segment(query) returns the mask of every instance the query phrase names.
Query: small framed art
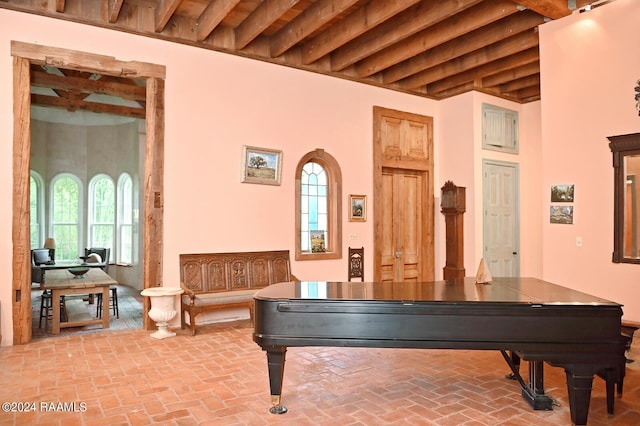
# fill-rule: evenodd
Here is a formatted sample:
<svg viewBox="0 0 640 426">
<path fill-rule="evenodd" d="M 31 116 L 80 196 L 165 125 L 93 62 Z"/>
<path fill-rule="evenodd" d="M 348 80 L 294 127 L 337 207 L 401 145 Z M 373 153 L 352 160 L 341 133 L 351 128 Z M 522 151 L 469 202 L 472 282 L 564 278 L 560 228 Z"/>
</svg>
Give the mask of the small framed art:
<svg viewBox="0 0 640 426">
<path fill-rule="evenodd" d="M 281 185 L 282 150 L 255 147 L 243 145 L 242 170 L 242 182 L 249 183 L 275 185 Z"/>
<path fill-rule="evenodd" d="M 349 221 L 360 222 L 366 221 L 366 195 L 354 195 L 350 195 L 350 200 L 349 204 L 350 208 L 349 217 Z"/>
</svg>

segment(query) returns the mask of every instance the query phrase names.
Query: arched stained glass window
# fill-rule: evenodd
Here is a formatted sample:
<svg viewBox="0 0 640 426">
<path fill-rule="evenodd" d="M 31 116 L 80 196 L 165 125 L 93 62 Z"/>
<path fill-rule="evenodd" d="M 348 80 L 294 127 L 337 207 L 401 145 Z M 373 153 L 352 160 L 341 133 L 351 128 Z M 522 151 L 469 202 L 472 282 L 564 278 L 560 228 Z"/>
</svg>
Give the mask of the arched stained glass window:
<svg viewBox="0 0 640 426">
<path fill-rule="evenodd" d="M 296 260 L 341 258 L 341 201 L 341 170 L 333 157 L 322 150 L 315 150 L 305 155 L 299 162 L 296 173 Z"/>
</svg>

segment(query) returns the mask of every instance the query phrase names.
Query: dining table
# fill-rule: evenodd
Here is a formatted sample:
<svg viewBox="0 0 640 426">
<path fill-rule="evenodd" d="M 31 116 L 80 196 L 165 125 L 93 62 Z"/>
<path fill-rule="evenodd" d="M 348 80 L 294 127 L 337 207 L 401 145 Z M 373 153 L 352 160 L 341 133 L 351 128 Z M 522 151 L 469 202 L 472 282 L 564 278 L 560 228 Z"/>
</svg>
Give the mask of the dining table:
<svg viewBox="0 0 640 426">
<path fill-rule="evenodd" d="M 87 318 L 86 316 L 79 318 L 68 317 L 66 321 L 60 321 L 61 297 L 67 295 L 80 295 L 85 294 L 92 295 L 101 292 L 103 300 L 109 300 L 109 290 L 111 285 L 117 285 L 117 281 L 111 277 L 101 269 L 97 268 L 90 268 L 84 275 L 78 276 L 74 275 L 66 269 L 52 269 L 47 271 L 45 277 L 44 281 L 41 286 L 42 289 L 51 291 L 52 299 L 52 313 L 53 317 L 52 326 L 52 334 L 59 334 L 61 328 L 74 327 L 96 324 L 101 324 L 104 329 L 109 328 L 109 303 L 103 303 L 102 308 L 102 318 Z"/>
</svg>

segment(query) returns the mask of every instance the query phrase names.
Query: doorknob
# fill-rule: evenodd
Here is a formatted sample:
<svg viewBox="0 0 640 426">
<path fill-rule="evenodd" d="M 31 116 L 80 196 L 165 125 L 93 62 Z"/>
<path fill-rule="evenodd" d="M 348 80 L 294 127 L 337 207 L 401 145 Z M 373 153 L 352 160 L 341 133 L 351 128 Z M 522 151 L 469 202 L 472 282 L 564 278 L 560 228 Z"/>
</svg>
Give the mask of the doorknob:
<svg viewBox="0 0 640 426">
<path fill-rule="evenodd" d="M 402 252 L 398 251 L 395 253 L 395 257 L 398 259 L 400 259 L 402 254 Z"/>
</svg>

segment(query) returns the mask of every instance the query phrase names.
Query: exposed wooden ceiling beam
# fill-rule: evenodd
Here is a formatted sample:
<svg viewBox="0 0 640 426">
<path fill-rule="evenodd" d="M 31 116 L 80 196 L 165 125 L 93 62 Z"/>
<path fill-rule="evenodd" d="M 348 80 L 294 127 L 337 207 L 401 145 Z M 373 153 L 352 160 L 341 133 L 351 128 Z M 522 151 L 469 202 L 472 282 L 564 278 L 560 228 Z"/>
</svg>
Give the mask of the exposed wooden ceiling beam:
<svg viewBox="0 0 640 426">
<path fill-rule="evenodd" d="M 500 59 L 439 80 L 429 84 L 427 87 L 427 93 L 438 96 L 454 87 L 458 87 L 466 83 L 475 81 L 480 83 L 475 83 L 476 87 L 489 88 L 505 82 L 502 77 L 509 73 L 513 73 L 518 69 L 530 66 L 539 70 L 539 51 L 537 47 L 534 47 L 517 54 Z M 508 71 L 500 72 L 505 69 Z"/>
<path fill-rule="evenodd" d="M 546 17 L 553 19 L 558 19 L 571 14 L 572 12 L 568 6 L 568 0 L 518 0 L 513 2 L 526 8 L 536 12 Z"/>
<path fill-rule="evenodd" d="M 515 80 L 532 75 L 540 74 L 540 64 L 538 60 L 530 63 L 509 69 L 506 69 L 498 73 L 482 78 L 482 87 L 490 87 L 499 85 L 509 81 Z"/>
<path fill-rule="evenodd" d="M 443 43 L 462 36 L 467 33 L 499 20 L 505 17 L 518 12 L 518 7 L 509 0 L 483 3 L 465 10 L 424 30 L 366 58 L 355 65 L 359 77 L 368 77 L 387 68 L 410 58 Z"/>
<path fill-rule="evenodd" d="M 264 0 L 235 30 L 235 37 L 236 49 L 242 49 L 245 47 L 300 1 L 301 0 Z"/>
<path fill-rule="evenodd" d="M 520 33 L 494 44 L 472 52 L 444 63 L 440 63 L 439 66 L 429 68 L 400 81 L 399 86 L 407 89 L 416 88 L 488 63 L 494 60 L 500 59 L 523 50 L 538 46 L 538 34 L 534 29 Z"/>
<path fill-rule="evenodd" d="M 394 16 L 419 2 L 421 0 L 397 0 L 391 3 L 387 0 L 373 0 L 368 3 L 318 36 L 305 43 L 302 47 L 302 64 L 310 64 L 357 37 L 374 28 Z"/>
<path fill-rule="evenodd" d="M 112 82 L 107 82 L 85 78 L 69 76 L 64 77 L 51 74 L 46 72 L 39 67 L 33 67 L 31 73 L 31 85 L 38 87 L 46 87 L 54 89 L 68 90 L 72 90 L 89 93 L 96 93 L 108 95 L 136 101 L 144 101 L 146 96 L 146 91 L 145 87 L 138 86 L 131 84 Z"/>
<path fill-rule="evenodd" d="M 530 11 L 525 11 L 505 18 L 496 24 L 473 31 L 464 36 L 438 46 L 386 70 L 383 74 L 385 83 L 392 83 L 451 60 L 500 41 L 510 38 L 514 35 L 532 29 L 544 21 L 542 17 Z M 515 53 L 523 49 L 518 46 L 513 46 L 509 53 Z M 416 85 L 419 86 L 432 81 L 427 81 Z M 415 81 L 422 81 L 418 77 Z M 537 44 L 537 34 L 535 42 Z"/>
<path fill-rule="evenodd" d="M 212 0 L 197 20 L 197 35 L 196 37 L 197 41 L 204 41 L 240 1 L 241 0 Z"/>
<path fill-rule="evenodd" d="M 302 13 L 292 20 L 273 36 L 271 40 L 271 57 L 277 57 L 283 54 L 293 46 L 311 34 L 325 24 L 358 2 L 358 0 L 320 0 L 307 8 Z"/>
<path fill-rule="evenodd" d="M 162 32 L 170 19 L 173 15 L 179 5 L 181 4 L 182 0 L 160 0 L 158 5 L 155 10 L 154 17 L 155 24 L 154 28 L 156 32 Z"/>
<path fill-rule="evenodd" d="M 66 109 L 69 111 L 77 111 L 79 110 L 123 116 L 141 119 L 145 119 L 145 108 L 139 108 L 91 102 L 80 100 L 36 94 L 31 94 L 31 101 L 32 105 Z"/>
<path fill-rule="evenodd" d="M 331 53 L 331 71 L 340 71 L 372 54 L 396 43 L 400 43 L 408 37 L 460 12 L 465 9 L 479 3 L 482 0 L 447 0 L 435 2 L 422 2 L 378 26 Z"/>
</svg>

